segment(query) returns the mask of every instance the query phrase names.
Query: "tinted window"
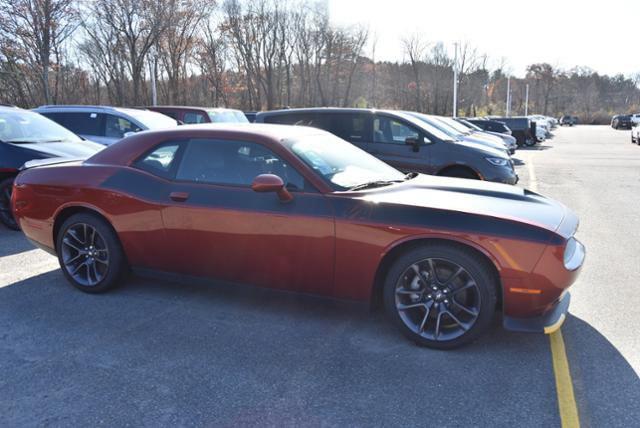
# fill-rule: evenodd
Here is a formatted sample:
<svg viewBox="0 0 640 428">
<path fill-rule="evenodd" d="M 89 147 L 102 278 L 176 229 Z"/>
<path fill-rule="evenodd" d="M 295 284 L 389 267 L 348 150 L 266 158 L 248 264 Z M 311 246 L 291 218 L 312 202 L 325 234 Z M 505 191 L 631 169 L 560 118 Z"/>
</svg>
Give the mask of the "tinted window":
<svg viewBox="0 0 640 428">
<path fill-rule="evenodd" d="M 183 122 L 186 124 L 195 124 L 206 123 L 208 122 L 204 114 L 203 113 L 195 112 L 185 112 L 183 116 Z"/>
<path fill-rule="evenodd" d="M 165 178 L 171 178 L 173 168 L 177 158 L 177 154 L 181 143 L 171 142 L 162 144 L 154 149 L 149 153 L 145 155 L 135 163 L 135 167 Z"/>
<path fill-rule="evenodd" d="M 178 170 L 176 178 L 180 180 L 205 183 L 244 186 L 250 186 L 257 175 L 264 174 L 275 174 L 282 178 L 290 190 L 304 190 L 304 181 L 301 175 L 285 162 L 262 145 L 247 142 L 229 141 L 191 140 L 188 144 Z"/>
<path fill-rule="evenodd" d="M 373 140 L 377 143 L 384 143 L 405 144 L 405 140 L 409 137 L 415 138 L 419 138 L 419 133 L 413 128 L 389 117 L 382 116 L 378 116 L 374 119 L 373 126 Z"/>
<path fill-rule="evenodd" d="M 304 126 L 308 126 L 322 129 L 329 130 L 329 125 L 328 118 L 326 115 L 314 113 L 294 113 L 290 114 L 285 114 L 271 115 L 264 118 L 264 123 L 281 124 Z"/>
<path fill-rule="evenodd" d="M 99 136 L 104 136 L 104 115 L 96 113 L 64 112 L 45 113 L 42 114 L 60 124 L 66 128 L 77 134 Z"/>
<path fill-rule="evenodd" d="M 137 132 L 141 131 L 140 127 L 139 127 L 127 119 L 125 118 L 109 114 L 107 114 L 105 124 L 105 136 L 112 138 L 123 138 L 126 133 L 131 132 Z"/>
<path fill-rule="evenodd" d="M 158 112 L 173 119 L 178 120 L 178 113 L 173 111 L 160 111 Z"/>
<path fill-rule="evenodd" d="M 344 114 L 329 114 L 323 115 L 329 124 L 329 131 L 335 135 L 347 141 L 354 142 L 362 142 L 371 140 L 370 133 L 370 119 L 371 115 L 346 113 Z"/>
</svg>

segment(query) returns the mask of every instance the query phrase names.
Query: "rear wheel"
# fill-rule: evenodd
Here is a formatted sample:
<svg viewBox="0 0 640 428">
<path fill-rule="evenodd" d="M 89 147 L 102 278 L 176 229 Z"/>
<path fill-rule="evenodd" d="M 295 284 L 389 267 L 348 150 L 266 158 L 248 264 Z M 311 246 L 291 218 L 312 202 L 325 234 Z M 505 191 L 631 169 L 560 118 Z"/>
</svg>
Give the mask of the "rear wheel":
<svg viewBox="0 0 640 428">
<path fill-rule="evenodd" d="M 124 275 L 126 265 L 124 254 L 117 236 L 109 224 L 98 216 L 86 213 L 81 213 L 72 216 L 63 223 L 57 238 L 57 251 L 60 266 L 65 276 L 70 283 L 80 290 L 91 293 L 100 293 L 114 287 Z"/>
<path fill-rule="evenodd" d="M 391 267 L 384 284 L 384 300 L 385 308 L 392 320 L 407 337 L 422 346 L 440 349 L 450 349 L 467 343 L 475 339 L 489 326 L 495 311 L 496 301 L 497 280 L 486 262 L 474 253 L 454 246 L 439 244 L 429 244 L 410 251 L 399 257 Z"/>
<path fill-rule="evenodd" d="M 13 187 L 14 177 L 3 180 L 0 184 L 0 220 L 4 225 L 13 230 L 19 230 L 19 226 L 12 213 L 11 208 L 11 196 Z"/>
</svg>

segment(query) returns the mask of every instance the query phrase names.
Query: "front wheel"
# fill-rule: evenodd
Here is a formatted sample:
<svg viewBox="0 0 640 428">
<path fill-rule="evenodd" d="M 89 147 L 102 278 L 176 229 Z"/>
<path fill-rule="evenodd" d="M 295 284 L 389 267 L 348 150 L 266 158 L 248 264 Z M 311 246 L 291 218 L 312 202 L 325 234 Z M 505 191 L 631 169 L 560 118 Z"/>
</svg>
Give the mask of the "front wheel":
<svg viewBox="0 0 640 428">
<path fill-rule="evenodd" d="M 7 227 L 13 230 L 19 230 L 19 226 L 12 213 L 11 208 L 11 199 L 12 191 L 13 187 L 14 177 L 3 180 L 0 184 L 0 221 Z"/>
<path fill-rule="evenodd" d="M 57 238 L 57 251 L 60 266 L 67 280 L 75 287 L 85 292 L 92 293 L 98 293 L 106 291 L 114 287 L 123 276 L 126 264 L 124 254 L 117 236 L 115 232 L 107 222 L 98 216 L 86 213 L 81 213 L 72 216 L 63 223 Z"/>
<path fill-rule="evenodd" d="M 468 343 L 478 337 L 489 325 L 495 313 L 497 281 L 486 261 L 471 251 L 451 245 L 430 244 L 412 250 L 399 257 L 392 266 L 385 281 L 383 297 L 386 311 L 394 322 L 406 336 L 420 345 L 440 349 L 449 349 Z"/>
</svg>

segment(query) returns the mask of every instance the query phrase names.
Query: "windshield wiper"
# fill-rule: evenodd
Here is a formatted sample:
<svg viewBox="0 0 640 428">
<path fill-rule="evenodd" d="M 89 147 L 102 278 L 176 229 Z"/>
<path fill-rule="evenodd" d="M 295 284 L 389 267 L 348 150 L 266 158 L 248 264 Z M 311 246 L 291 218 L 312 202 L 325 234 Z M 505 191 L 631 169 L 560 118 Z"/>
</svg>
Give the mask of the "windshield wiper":
<svg viewBox="0 0 640 428">
<path fill-rule="evenodd" d="M 364 190 L 371 188 L 382 187 L 397 183 L 400 183 L 413 178 L 419 174 L 411 171 L 411 173 L 406 174 L 404 178 L 400 180 L 377 180 L 359 184 L 351 187 L 347 190 L 352 191 Z"/>
<path fill-rule="evenodd" d="M 401 180 L 375 180 L 377 181 L 373 181 L 360 184 L 353 186 L 348 189 L 350 191 L 364 190 L 370 188 L 382 187 L 396 183 L 401 182 Z"/>
</svg>

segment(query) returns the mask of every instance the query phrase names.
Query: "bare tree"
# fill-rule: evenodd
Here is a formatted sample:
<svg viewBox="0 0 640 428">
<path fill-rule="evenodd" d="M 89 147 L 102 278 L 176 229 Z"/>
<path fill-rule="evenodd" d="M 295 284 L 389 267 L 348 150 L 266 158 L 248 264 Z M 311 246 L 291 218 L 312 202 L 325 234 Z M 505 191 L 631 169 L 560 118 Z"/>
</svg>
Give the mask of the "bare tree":
<svg viewBox="0 0 640 428">
<path fill-rule="evenodd" d="M 90 17 L 85 23 L 86 28 L 92 28 L 93 34 L 104 34 L 103 28 L 108 28 L 110 33 L 122 47 L 122 52 L 132 84 L 133 94 L 131 101 L 134 105 L 143 103 L 141 95 L 141 90 L 143 83 L 144 68 L 147 55 L 152 46 L 156 45 L 159 39 L 173 18 L 166 13 L 172 9 L 171 5 L 179 0 L 92 0 L 89 9 Z"/>
<path fill-rule="evenodd" d="M 50 71 L 52 65 L 59 67 L 58 63 L 52 63 L 52 57 L 61 58 L 63 44 L 73 32 L 77 26 L 77 16 L 74 0 L 0 0 L 0 8 L 3 12 L 3 16 L 0 22 L 0 38 L 2 38 L 2 49 L 17 61 L 25 65 L 24 71 L 38 75 L 42 92 L 38 98 L 48 104 L 55 100 L 58 92 L 51 93 Z"/>
<path fill-rule="evenodd" d="M 193 54 L 199 39 L 201 24 L 209 18 L 213 7 L 214 3 L 208 0 L 183 0 L 181 1 L 169 1 L 164 14 L 170 18 L 167 27 L 158 40 L 158 51 L 163 70 L 166 74 L 169 89 L 168 94 L 169 103 L 186 103 L 186 92 L 179 87 L 186 79 L 190 62 L 193 58 Z"/>
<path fill-rule="evenodd" d="M 425 60 L 424 56 L 428 45 L 423 39 L 422 35 L 419 33 L 415 33 L 402 39 L 402 43 L 405 54 L 408 56 L 413 74 L 416 89 L 415 92 L 415 110 L 419 112 L 423 111 L 422 104 L 421 79 L 420 72 L 420 65 L 424 64 Z"/>
</svg>

